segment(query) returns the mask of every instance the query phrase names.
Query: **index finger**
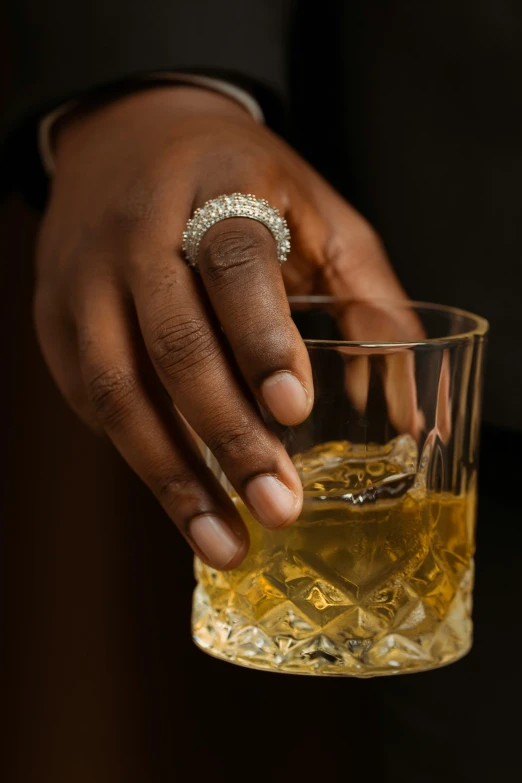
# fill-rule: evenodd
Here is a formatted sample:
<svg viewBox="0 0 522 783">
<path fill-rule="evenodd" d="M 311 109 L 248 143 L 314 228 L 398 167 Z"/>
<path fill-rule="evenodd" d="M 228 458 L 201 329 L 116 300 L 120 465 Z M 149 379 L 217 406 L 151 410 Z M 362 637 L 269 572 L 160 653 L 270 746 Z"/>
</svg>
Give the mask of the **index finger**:
<svg viewBox="0 0 522 783">
<path fill-rule="evenodd" d="M 220 221 L 208 230 L 202 239 L 199 251 L 199 270 L 213 308 L 224 331 L 242 374 L 253 393 L 281 424 L 294 425 L 303 421 L 310 413 L 313 403 L 313 387 L 311 367 L 307 350 L 292 319 L 277 255 L 276 243 L 269 230 L 255 220 L 248 218 L 233 218 Z"/>
</svg>

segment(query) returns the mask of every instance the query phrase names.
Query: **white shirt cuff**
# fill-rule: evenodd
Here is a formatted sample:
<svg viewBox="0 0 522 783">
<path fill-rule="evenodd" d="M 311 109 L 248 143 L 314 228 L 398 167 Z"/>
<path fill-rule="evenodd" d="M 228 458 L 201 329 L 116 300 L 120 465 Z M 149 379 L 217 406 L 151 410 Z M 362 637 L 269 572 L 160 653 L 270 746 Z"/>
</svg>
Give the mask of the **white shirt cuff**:
<svg viewBox="0 0 522 783">
<path fill-rule="evenodd" d="M 205 87 L 228 96 L 235 100 L 245 108 L 257 122 L 264 123 L 263 113 L 257 101 L 246 91 L 226 81 L 200 75 L 161 72 L 147 75 L 138 81 L 159 80 L 181 84 L 190 84 Z M 78 104 L 75 100 L 62 105 L 55 110 L 49 113 L 40 121 L 38 129 L 38 146 L 43 167 L 48 175 L 53 176 L 55 169 L 54 156 L 52 146 L 52 131 L 55 124 L 58 120 Z"/>
</svg>

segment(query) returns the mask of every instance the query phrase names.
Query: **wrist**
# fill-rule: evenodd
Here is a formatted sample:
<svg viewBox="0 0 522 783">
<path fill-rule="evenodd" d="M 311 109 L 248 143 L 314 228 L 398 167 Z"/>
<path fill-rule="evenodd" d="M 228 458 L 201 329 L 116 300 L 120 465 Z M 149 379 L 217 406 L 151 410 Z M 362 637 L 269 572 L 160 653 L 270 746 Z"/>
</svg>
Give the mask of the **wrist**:
<svg viewBox="0 0 522 783">
<path fill-rule="evenodd" d="M 246 123 L 255 123 L 259 121 L 245 105 L 231 96 L 207 87 L 161 81 L 149 81 L 124 88 L 106 88 L 74 105 L 55 120 L 50 131 L 49 146 L 57 165 L 63 149 L 76 140 L 98 132 L 103 128 L 107 129 L 128 123 L 145 128 L 156 122 L 169 123 L 197 116 L 220 117 Z"/>
</svg>

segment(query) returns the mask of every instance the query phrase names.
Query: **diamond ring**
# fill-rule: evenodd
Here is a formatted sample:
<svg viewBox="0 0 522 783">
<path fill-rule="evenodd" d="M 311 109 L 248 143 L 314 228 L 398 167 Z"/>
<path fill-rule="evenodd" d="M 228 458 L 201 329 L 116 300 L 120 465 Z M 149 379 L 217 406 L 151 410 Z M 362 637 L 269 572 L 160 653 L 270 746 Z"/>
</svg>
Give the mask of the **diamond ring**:
<svg viewBox="0 0 522 783">
<path fill-rule="evenodd" d="M 197 269 L 197 256 L 200 242 L 207 230 L 216 223 L 225 219 L 239 217 L 251 218 L 265 225 L 272 234 L 276 242 L 277 248 L 277 256 L 280 264 L 284 263 L 290 248 L 290 233 L 286 220 L 275 207 L 271 206 L 266 200 L 257 198 L 250 194 L 233 193 L 229 195 L 224 195 L 206 202 L 202 207 L 197 209 L 187 224 L 182 237 L 182 250 L 189 266 Z"/>
</svg>

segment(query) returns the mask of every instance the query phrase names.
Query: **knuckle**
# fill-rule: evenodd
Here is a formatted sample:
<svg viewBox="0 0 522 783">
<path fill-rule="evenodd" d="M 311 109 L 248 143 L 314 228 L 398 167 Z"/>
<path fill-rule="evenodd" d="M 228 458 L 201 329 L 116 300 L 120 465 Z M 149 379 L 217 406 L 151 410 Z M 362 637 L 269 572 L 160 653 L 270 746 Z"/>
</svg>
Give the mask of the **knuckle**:
<svg viewBox="0 0 522 783">
<path fill-rule="evenodd" d="M 324 249 L 324 254 L 328 267 L 339 272 L 353 272 L 362 267 L 373 258 L 384 255 L 384 247 L 379 235 L 368 222 L 361 219 L 356 228 L 345 236 L 338 233 L 331 234 L 326 241 Z"/>
<path fill-rule="evenodd" d="M 149 234 L 155 224 L 157 215 L 157 195 L 154 188 L 148 182 L 135 182 L 128 189 L 120 200 L 114 202 L 110 209 L 105 212 L 102 223 L 102 232 L 111 236 L 131 236 L 137 233 Z"/>
<path fill-rule="evenodd" d="M 349 246 L 345 238 L 336 233 L 328 237 L 325 244 L 324 255 L 329 265 L 338 267 L 346 263 L 346 259 L 349 252 Z"/>
<path fill-rule="evenodd" d="M 171 473 L 156 480 L 156 494 L 158 499 L 163 506 L 167 508 L 174 508 L 179 505 L 180 499 L 184 500 L 198 496 L 199 484 L 193 475 L 183 472 Z"/>
<path fill-rule="evenodd" d="M 346 254 L 347 244 L 344 238 L 338 234 L 334 233 L 329 235 L 326 240 L 323 253 L 328 262 L 332 264 L 338 262 L 339 258 L 343 258 Z"/>
<path fill-rule="evenodd" d="M 270 322 L 266 323 L 266 316 L 259 314 L 257 318 L 253 319 L 251 324 L 247 324 L 239 336 L 235 348 L 235 354 L 237 361 L 249 371 L 259 376 L 259 380 L 263 379 L 267 373 L 274 372 L 290 367 L 299 353 L 299 338 L 290 319 L 276 316 L 271 313 Z"/>
<path fill-rule="evenodd" d="M 210 147 L 210 152 L 207 152 L 206 160 L 215 170 L 225 173 L 228 184 L 227 191 L 255 192 L 260 182 L 267 183 L 271 186 L 276 185 L 281 181 L 283 174 L 279 155 L 274 152 L 274 148 L 266 143 L 266 133 L 263 129 L 259 135 L 260 128 L 254 128 L 249 131 L 248 143 L 238 143 L 238 138 L 230 135 L 229 129 L 222 129 L 216 136 L 216 131 L 209 135 L 207 130 L 205 134 L 205 146 Z"/>
<path fill-rule="evenodd" d="M 202 318 L 189 314 L 178 313 L 161 319 L 158 324 L 153 330 L 151 342 L 151 351 L 154 361 L 166 372 L 171 376 L 181 377 L 191 370 L 199 369 L 212 361 L 219 351 L 219 346 L 207 322 Z"/>
<path fill-rule="evenodd" d="M 346 276 L 348 273 L 352 275 L 357 272 L 363 261 L 361 255 L 354 251 L 354 247 L 343 237 L 337 235 L 330 238 L 327 242 L 325 247 L 324 256 L 326 260 L 326 266 L 324 271 L 327 276 Z"/>
<path fill-rule="evenodd" d="M 204 245 L 203 252 L 203 270 L 212 283 L 219 284 L 226 283 L 231 274 L 240 269 L 248 269 L 258 264 L 260 256 L 266 255 L 274 241 L 267 229 L 260 225 L 253 225 L 248 232 L 235 229 L 226 229 L 212 234 Z"/>
<path fill-rule="evenodd" d="M 111 367 L 98 370 L 91 373 L 87 382 L 87 392 L 90 403 L 96 415 L 103 424 L 108 427 L 117 426 L 126 416 L 129 404 L 137 388 L 138 382 L 136 376 L 130 369 L 124 368 Z"/>
<path fill-rule="evenodd" d="M 227 462 L 232 461 L 236 462 L 240 461 L 244 462 L 252 450 L 252 444 L 254 440 L 254 432 L 252 427 L 245 423 L 241 424 L 235 423 L 228 427 L 226 421 L 221 421 L 219 425 L 211 429 L 206 434 L 205 441 L 208 447 L 217 458 L 218 460 Z"/>
</svg>

